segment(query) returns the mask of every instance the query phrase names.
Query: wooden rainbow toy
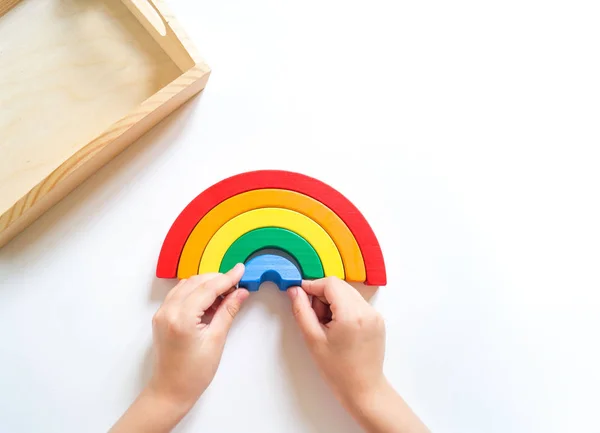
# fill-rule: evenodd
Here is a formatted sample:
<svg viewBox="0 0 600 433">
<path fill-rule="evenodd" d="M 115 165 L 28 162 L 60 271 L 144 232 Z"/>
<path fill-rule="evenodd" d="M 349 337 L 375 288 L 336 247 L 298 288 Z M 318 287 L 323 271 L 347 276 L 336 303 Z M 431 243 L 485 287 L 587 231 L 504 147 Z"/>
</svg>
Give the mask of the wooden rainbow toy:
<svg viewBox="0 0 600 433">
<path fill-rule="evenodd" d="M 317 179 L 298 173 L 275 170 L 263 170 L 239 174 L 218 182 L 200 194 L 181 212 L 168 232 L 161 249 L 156 274 L 160 278 L 186 278 L 200 273 L 215 272 L 226 272 L 238 262 L 246 263 L 246 271 L 239 285 L 255 291 L 262 281 L 275 281 L 283 291 L 299 278 L 315 279 L 327 276 L 336 276 L 347 281 L 360 282 L 374 286 L 386 285 L 386 270 L 379 242 L 367 221 L 358 209 L 341 193 Z M 290 256 L 296 263 L 286 258 L 277 259 L 270 251 L 268 259 L 255 260 L 263 251 L 278 250 Z M 290 263 L 299 268 L 297 274 L 289 267 Z"/>
</svg>

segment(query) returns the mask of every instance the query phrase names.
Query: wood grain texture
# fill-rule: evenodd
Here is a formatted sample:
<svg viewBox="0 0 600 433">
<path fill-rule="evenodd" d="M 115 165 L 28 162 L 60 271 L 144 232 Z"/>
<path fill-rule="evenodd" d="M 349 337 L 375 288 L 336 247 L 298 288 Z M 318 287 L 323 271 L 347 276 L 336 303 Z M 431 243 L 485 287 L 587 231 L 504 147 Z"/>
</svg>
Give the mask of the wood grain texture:
<svg viewBox="0 0 600 433">
<path fill-rule="evenodd" d="M 187 34 L 178 22 L 164 1 L 160 0 L 121 0 L 124 4 L 142 24 L 147 31 L 169 56 L 182 71 L 186 71 L 197 65 L 205 63 L 198 53 L 194 45 Z M 135 1 L 147 1 L 159 14 L 166 28 L 166 35 L 161 35 L 153 25 L 144 16 L 142 12 L 136 5 Z"/>
<path fill-rule="evenodd" d="M 187 37 L 178 27 L 173 16 L 163 17 L 169 29 L 160 47 L 120 1 L 91 2 L 84 0 L 24 0 L 16 6 L 14 1 L 0 0 L 0 9 L 15 6 L 0 18 L 0 84 L 0 106 L 12 107 L 0 113 L 1 152 L 4 158 L 0 162 L 0 248 L 54 204 L 166 116 L 205 87 L 210 73 L 208 66 L 193 51 L 188 55 L 189 68 L 184 73 L 170 57 L 169 50 L 177 57 L 183 48 L 193 46 Z M 36 29 L 21 24 L 32 14 L 40 17 Z M 85 37 L 72 39 L 73 27 L 85 33 Z M 162 14 L 163 2 L 156 2 L 156 10 Z M 11 37 L 20 32 L 29 34 L 21 38 Z M 60 16 L 45 16 L 52 11 Z"/>
<path fill-rule="evenodd" d="M 7 12 L 21 0 L 3 0 L 5 1 L 0 1 L 0 17 L 1 17 Z"/>
</svg>

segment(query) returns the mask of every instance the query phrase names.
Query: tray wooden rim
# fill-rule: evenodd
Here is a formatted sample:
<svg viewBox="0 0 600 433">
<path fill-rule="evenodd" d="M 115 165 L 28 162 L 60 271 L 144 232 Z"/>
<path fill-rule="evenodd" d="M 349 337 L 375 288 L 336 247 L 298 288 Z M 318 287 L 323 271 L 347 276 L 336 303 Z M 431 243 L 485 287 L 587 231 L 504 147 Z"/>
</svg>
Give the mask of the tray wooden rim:
<svg viewBox="0 0 600 433">
<path fill-rule="evenodd" d="M 203 90 L 211 73 L 210 68 L 198 54 L 194 45 L 163 0 L 146 0 L 152 5 L 164 21 L 168 35 L 161 35 L 147 23 L 142 24 L 182 71 L 182 75 L 142 102 L 139 106 L 110 126 L 102 133 L 75 153 L 60 165 L 3 213 L 0 217 L 0 247 L 4 246 L 50 208 L 123 150 L 193 96 Z M 9 10 L 22 0 L 0 0 L 0 19 Z M 179 44 L 189 58 L 176 54 L 177 50 L 169 50 L 169 44 Z M 139 20 L 137 8 L 130 0 L 121 0 Z"/>
</svg>

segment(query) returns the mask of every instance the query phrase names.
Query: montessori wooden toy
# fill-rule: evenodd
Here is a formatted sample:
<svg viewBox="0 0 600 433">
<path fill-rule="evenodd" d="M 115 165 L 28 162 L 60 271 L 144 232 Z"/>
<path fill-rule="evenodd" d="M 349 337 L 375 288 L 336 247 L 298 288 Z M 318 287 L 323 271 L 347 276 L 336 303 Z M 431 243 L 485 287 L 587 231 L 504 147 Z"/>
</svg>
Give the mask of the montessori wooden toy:
<svg viewBox="0 0 600 433">
<path fill-rule="evenodd" d="M 321 181 L 299 173 L 276 170 L 263 170 L 239 174 L 221 181 L 208 188 L 189 203 L 176 219 L 164 240 L 155 274 L 160 278 L 186 278 L 199 273 L 226 272 L 237 263 L 246 263 L 247 268 L 242 281 L 252 286 L 266 280 L 276 282 L 283 291 L 289 286 L 286 281 L 295 282 L 289 266 L 297 266 L 285 258 L 275 260 L 270 252 L 266 259 L 259 260 L 260 252 L 273 250 L 285 252 L 297 262 L 299 275 L 307 280 L 330 276 L 374 286 L 386 285 L 386 269 L 379 243 L 372 229 L 360 211 L 341 193 Z"/>
<path fill-rule="evenodd" d="M 299 286 L 302 282 L 302 276 L 296 266 L 288 259 L 278 255 L 267 254 L 260 255 L 249 260 L 246 264 L 246 268 L 243 276 L 239 283 L 239 287 L 243 287 L 251 291 L 257 291 L 262 283 L 266 281 L 270 281 L 276 284 L 280 290 L 284 291 L 293 286 Z"/>
<path fill-rule="evenodd" d="M 276 249 L 293 256 L 297 260 L 302 275 L 308 279 L 316 279 L 324 277 L 324 272 L 322 264 L 318 254 L 314 248 L 304 238 L 293 232 L 282 228 L 272 227 L 266 227 L 253 230 L 243 235 L 233 242 L 223 257 L 220 265 L 219 272 L 224 273 L 231 269 L 238 263 L 243 263 L 256 251 L 271 249 Z"/>
<path fill-rule="evenodd" d="M 165 0 L 103 0 L 99 1 L 31 0 L 0 0 L 0 248 L 111 159 L 182 104 L 205 87 L 210 70 L 165 4 Z"/>
</svg>

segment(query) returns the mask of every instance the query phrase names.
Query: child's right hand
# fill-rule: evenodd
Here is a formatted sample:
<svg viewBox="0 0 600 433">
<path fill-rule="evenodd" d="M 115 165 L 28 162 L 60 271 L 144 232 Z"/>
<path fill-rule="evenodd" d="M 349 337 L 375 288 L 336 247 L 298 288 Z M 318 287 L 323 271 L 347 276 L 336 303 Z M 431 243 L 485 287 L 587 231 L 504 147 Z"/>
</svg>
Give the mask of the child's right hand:
<svg viewBox="0 0 600 433">
<path fill-rule="evenodd" d="M 302 287 L 289 288 L 288 293 L 292 300 L 294 315 L 318 367 L 340 401 L 351 411 L 355 410 L 387 386 L 383 371 L 385 344 L 385 328 L 383 318 L 362 296 L 358 291 L 346 282 L 334 277 L 304 282 Z M 312 305 L 308 295 L 313 295 Z"/>
<path fill-rule="evenodd" d="M 304 282 L 302 288 L 296 287 L 287 290 L 292 301 L 294 315 L 310 350 L 321 372 L 342 404 L 369 433 L 429 433 L 428 429 L 394 389 L 384 376 L 383 369 L 385 346 L 385 327 L 382 317 L 362 296 L 355 288 L 340 279 L 329 277 L 321 280 Z"/>
</svg>

